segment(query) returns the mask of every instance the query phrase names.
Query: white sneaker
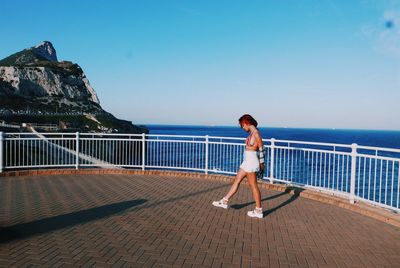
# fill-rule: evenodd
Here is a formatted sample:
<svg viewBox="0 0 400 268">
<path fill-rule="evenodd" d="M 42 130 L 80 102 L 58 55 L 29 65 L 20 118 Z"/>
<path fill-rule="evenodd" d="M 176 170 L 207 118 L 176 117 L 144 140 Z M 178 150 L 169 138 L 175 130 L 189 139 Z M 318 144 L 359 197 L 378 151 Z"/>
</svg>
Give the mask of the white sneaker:
<svg viewBox="0 0 400 268">
<path fill-rule="evenodd" d="M 226 209 L 228 208 L 227 201 L 228 200 L 222 199 L 218 201 L 213 201 L 213 206 L 218 207 L 220 207 Z"/>
<path fill-rule="evenodd" d="M 255 209 L 251 211 L 248 211 L 247 215 L 250 217 L 263 218 L 263 215 L 262 211 L 260 212 Z"/>
</svg>

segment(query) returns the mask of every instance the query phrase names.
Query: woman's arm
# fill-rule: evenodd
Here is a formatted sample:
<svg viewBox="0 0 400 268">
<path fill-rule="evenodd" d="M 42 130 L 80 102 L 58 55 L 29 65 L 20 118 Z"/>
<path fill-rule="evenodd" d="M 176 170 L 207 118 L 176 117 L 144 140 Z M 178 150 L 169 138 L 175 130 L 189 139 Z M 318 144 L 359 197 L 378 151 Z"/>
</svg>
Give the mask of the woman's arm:
<svg viewBox="0 0 400 268">
<path fill-rule="evenodd" d="M 263 150 L 263 142 L 261 136 L 258 131 L 257 131 L 256 135 L 257 133 L 256 139 L 256 143 L 258 146 L 257 150 L 258 149 L 259 150 Z"/>
<path fill-rule="evenodd" d="M 258 176 L 259 178 L 263 178 L 264 174 L 265 160 L 264 151 L 263 142 L 261 136 L 260 137 L 259 132 L 257 132 L 256 141 L 256 143 L 258 146 L 260 166 L 260 174 Z"/>
</svg>

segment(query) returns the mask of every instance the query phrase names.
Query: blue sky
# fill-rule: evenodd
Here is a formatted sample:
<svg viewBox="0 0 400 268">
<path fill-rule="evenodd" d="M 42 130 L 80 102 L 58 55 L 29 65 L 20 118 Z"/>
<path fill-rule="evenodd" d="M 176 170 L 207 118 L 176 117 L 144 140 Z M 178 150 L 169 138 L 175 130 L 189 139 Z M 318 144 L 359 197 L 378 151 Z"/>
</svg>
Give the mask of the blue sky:
<svg viewBox="0 0 400 268">
<path fill-rule="evenodd" d="M 368 0 L 242 1 L 186 1 L 170 0 L 150 1 L 32 1 L 4 0 L 0 8 L 2 16 L 0 58 L 49 39 L 56 48 L 59 60 L 69 60 L 80 64 L 96 91 L 104 108 L 118 117 L 140 124 L 178 124 L 235 125 L 239 116 L 249 112 L 258 120 L 261 126 L 327 128 L 400 129 L 400 1 Z"/>
</svg>

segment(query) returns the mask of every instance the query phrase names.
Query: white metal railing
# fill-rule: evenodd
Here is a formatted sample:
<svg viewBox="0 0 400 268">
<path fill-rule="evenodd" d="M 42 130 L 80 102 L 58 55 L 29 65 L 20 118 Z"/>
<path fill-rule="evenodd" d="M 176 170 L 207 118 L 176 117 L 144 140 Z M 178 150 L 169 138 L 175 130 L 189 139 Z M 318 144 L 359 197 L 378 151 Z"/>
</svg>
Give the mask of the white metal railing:
<svg viewBox="0 0 400 268">
<path fill-rule="evenodd" d="M 0 170 L 61 167 L 81 168 L 90 167 L 115 168 L 164 169 L 196 171 L 208 173 L 235 174 L 239 168 L 244 150 L 244 138 L 201 136 L 130 134 L 80 133 L 0 133 Z M 299 185 L 345 197 L 352 203 L 356 200 L 361 200 L 400 212 L 399 205 L 400 197 L 400 149 L 394 149 L 342 144 L 266 139 L 264 143 L 266 152 L 264 179 L 272 183 L 277 182 Z"/>
</svg>

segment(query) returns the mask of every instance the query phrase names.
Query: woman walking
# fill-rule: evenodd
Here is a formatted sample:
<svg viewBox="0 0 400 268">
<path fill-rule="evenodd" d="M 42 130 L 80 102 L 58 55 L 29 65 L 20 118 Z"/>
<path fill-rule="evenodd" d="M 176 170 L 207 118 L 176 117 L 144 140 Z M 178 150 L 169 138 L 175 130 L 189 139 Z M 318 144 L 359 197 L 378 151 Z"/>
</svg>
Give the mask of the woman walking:
<svg viewBox="0 0 400 268">
<path fill-rule="evenodd" d="M 260 171 L 260 164 L 263 170 L 263 158 L 260 162 L 257 152 L 262 152 L 263 146 L 262 139 L 257 128 L 258 123 L 251 115 L 246 114 L 239 118 L 239 123 L 242 129 L 249 133 L 245 143 L 246 147 L 245 148 L 244 159 L 233 183 L 227 195 L 220 200 L 212 203 L 215 206 L 227 209 L 229 200 L 238 190 L 240 184 L 246 176 L 253 195 L 256 205 L 255 209 L 246 213 L 250 217 L 263 218 L 263 212 L 261 206 L 261 200 L 260 191 L 257 184 L 256 172 Z"/>
</svg>

